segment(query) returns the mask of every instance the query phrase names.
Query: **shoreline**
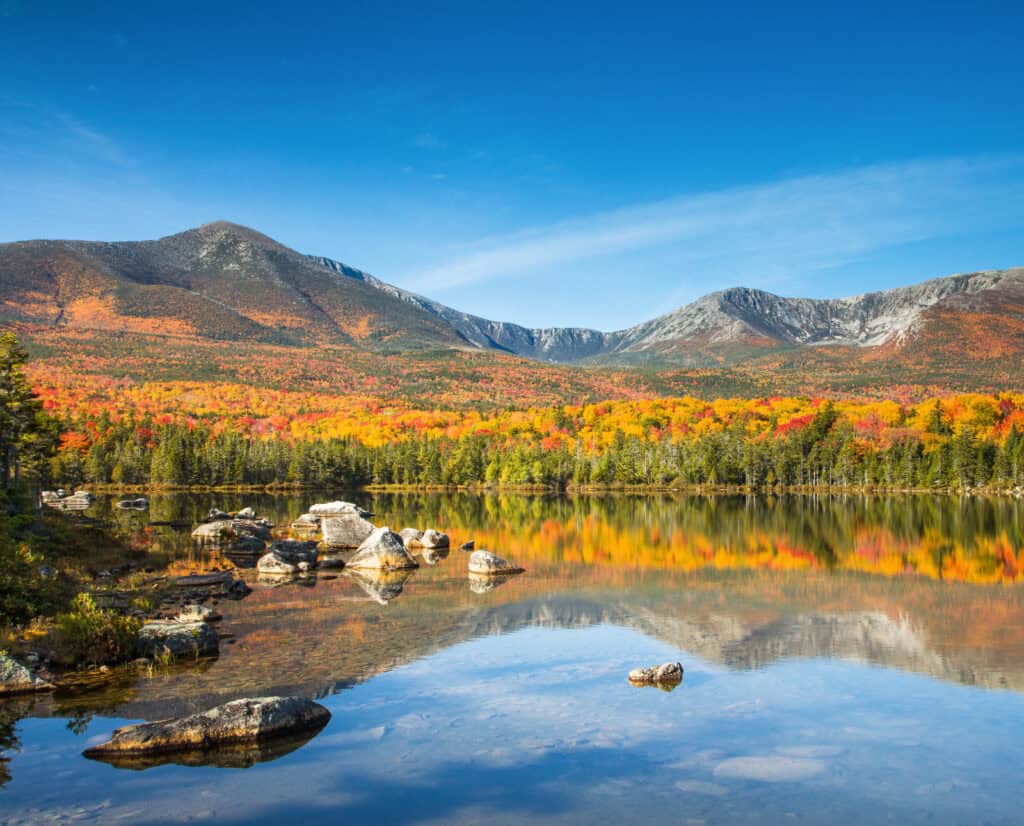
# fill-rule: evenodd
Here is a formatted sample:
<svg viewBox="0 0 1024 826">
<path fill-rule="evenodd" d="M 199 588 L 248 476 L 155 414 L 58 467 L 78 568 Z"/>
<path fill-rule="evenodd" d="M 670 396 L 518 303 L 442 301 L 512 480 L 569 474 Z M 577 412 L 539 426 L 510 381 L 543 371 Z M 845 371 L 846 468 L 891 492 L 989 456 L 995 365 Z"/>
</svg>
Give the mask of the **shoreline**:
<svg viewBox="0 0 1024 826">
<path fill-rule="evenodd" d="M 757 486 L 708 484 L 670 485 L 649 484 L 639 485 L 586 485 L 494 484 L 480 483 L 467 485 L 378 483 L 351 487 L 340 486 L 331 489 L 370 493 L 439 493 L 565 495 L 590 495 L 631 494 L 635 495 L 674 494 L 705 496 L 710 495 L 760 495 L 769 496 L 792 495 L 809 496 L 870 495 L 945 496 L 980 496 L 996 498 L 1021 498 L 1024 494 L 1024 488 L 914 488 L 858 485 L 852 486 L 821 485 Z M 145 484 L 125 485 L 105 484 L 76 486 L 100 494 L 191 493 L 257 493 L 280 494 L 325 489 L 322 485 L 302 483 L 270 483 L 272 484 L 191 485 Z"/>
</svg>

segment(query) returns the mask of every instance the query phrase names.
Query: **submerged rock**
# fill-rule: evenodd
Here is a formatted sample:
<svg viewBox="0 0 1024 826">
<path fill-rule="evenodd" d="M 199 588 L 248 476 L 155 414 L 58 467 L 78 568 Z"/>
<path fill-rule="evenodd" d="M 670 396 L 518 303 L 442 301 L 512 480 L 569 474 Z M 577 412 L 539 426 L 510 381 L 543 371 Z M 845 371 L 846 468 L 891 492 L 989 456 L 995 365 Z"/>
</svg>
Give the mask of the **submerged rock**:
<svg viewBox="0 0 1024 826">
<path fill-rule="evenodd" d="M 330 720 L 330 712 L 320 704 L 301 697 L 261 697 L 233 701 L 196 715 L 128 726 L 116 729 L 108 741 L 85 750 L 85 756 L 95 758 L 139 754 L 151 754 L 210 749 L 221 745 L 250 742 L 302 732 L 321 729 Z"/>
<path fill-rule="evenodd" d="M 53 690 L 54 685 L 36 674 L 31 668 L 22 664 L 4 652 L 0 652 L 0 696 Z"/>
<path fill-rule="evenodd" d="M 145 656 L 153 658 L 170 656 L 174 658 L 212 656 L 219 652 L 219 639 L 215 630 L 206 621 L 188 622 L 158 620 L 145 623 L 139 633 L 138 642 L 140 652 Z"/>
<path fill-rule="evenodd" d="M 244 596 L 251 591 L 243 580 L 235 578 L 231 571 L 219 571 L 205 574 L 194 574 L 178 577 L 173 580 L 173 584 L 178 588 L 195 590 L 200 595 L 195 598 L 201 600 L 207 596 L 223 596 L 236 599 Z"/>
<path fill-rule="evenodd" d="M 628 677 L 630 682 L 639 685 L 676 685 L 682 681 L 684 671 L 682 665 L 676 661 L 646 668 L 638 668 L 630 671 Z"/>
<path fill-rule="evenodd" d="M 418 568 L 418 564 L 407 551 L 401 538 L 387 527 L 381 527 L 375 529 L 359 547 L 356 553 L 348 562 L 346 567 L 351 569 L 396 570 Z"/>
<path fill-rule="evenodd" d="M 352 512 L 343 514 L 339 516 L 326 517 L 321 520 L 322 539 L 325 545 L 334 548 L 357 548 L 375 531 L 375 526 L 357 513 Z"/>
<path fill-rule="evenodd" d="M 493 553 L 485 550 L 477 550 L 472 553 L 469 559 L 469 572 L 478 575 L 505 575 L 523 573 L 524 569 Z"/>
</svg>

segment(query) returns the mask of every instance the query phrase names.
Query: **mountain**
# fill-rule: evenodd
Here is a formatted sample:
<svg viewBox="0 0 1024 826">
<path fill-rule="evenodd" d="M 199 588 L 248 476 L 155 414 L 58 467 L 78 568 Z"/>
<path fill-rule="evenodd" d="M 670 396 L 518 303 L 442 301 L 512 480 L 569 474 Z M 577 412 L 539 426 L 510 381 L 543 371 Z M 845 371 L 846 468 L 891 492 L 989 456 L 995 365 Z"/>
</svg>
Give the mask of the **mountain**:
<svg viewBox="0 0 1024 826">
<path fill-rule="evenodd" d="M 339 277 L 337 273 L 251 229 L 224 222 L 216 222 L 154 241 L 131 242 L 31 241 L 0 244 L 0 318 L 63 327 L 297 345 L 333 343 L 386 345 L 399 348 L 429 345 L 457 346 L 459 336 L 443 321 L 355 277 Z"/>
<path fill-rule="evenodd" d="M 713 293 L 674 311 L 630 328 L 608 333 L 582 328 L 529 328 L 467 314 L 390 284 L 329 258 L 300 254 L 251 229 L 221 221 L 156 240 L 136 242 L 31 241 L 0 244 L 0 321 L 31 326 L 36 335 L 48 329 L 90 331 L 98 335 L 138 334 L 302 347 L 335 345 L 380 352 L 432 351 L 457 349 L 504 353 L 545 362 L 697 368 L 765 364 L 774 369 L 798 369 L 817 362 L 823 370 L 855 371 L 880 360 L 907 368 L 924 365 L 941 379 L 980 361 L 1002 381 L 1017 374 L 1004 360 L 1024 353 L 1024 268 L 957 275 L 881 292 L 830 300 L 786 298 L 759 290 L 740 287 Z"/>
</svg>

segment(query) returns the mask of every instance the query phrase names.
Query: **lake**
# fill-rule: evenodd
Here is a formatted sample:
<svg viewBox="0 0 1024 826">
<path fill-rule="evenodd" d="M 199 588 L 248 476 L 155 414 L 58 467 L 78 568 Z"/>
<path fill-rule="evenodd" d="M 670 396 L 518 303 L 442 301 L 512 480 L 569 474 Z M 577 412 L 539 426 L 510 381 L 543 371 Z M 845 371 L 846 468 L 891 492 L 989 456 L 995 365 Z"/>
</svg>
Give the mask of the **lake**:
<svg viewBox="0 0 1024 826">
<path fill-rule="evenodd" d="M 241 570 L 254 592 L 241 601 L 221 601 L 220 657 L 143 673 L 119 670 L 107 685 L 0 703 L 0 822 L 210 823 L 593 823 L 1008 824 L 1022 821 L 1016 787 L 1024 704 L 1024 505 L 1014 500 L 913 497 L 587 497 L 300 493 L 155 495 L 148 512 L 119 511 L 103 496 L 91 510 L 171 574 L 231 566 L 219 552 L 193 545 L 187 529 L 150 522 L 196 523 L 209 508 L 251 507 L 284 526 L 314 502 L 345 497 L 373 511 L 377 524 L 441 528 L 452 535 L 453 551 L 405 577 L 378 581 L 334 571 L 282 586 Z M 83 758 L 80 752 L 125 723 L 199 711 L 237 697 L 293 693 L 321 699 L 334 716 L 313 738 L 209 755 L 206 759 L 117 767 Z M 526 573 L 489 587 L 470 582 L 458 544 L 469 539 L 526 567 Z M 635 687 L 625 680 L 629 669 L 672 660 L 685 667 L 684 682 L 673 691 Z"/>
</svg>

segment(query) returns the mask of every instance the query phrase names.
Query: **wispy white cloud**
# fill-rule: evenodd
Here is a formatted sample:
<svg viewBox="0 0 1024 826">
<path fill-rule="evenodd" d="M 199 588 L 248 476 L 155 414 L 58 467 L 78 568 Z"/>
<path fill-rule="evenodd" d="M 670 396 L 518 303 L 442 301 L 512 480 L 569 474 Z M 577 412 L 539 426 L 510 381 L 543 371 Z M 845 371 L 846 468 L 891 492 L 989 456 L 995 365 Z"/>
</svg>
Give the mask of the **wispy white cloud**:
<svg viewBox="0 0 1024 826">
<path fill-rule="evenodd" d="M 1024 157 L 942 159 L 863 167 L 830 174 L 801 176 L 772 183 L 690 195 L 595 214 L 502 237 L 486 239 L 454 251 L 447 259 L 406 276 L 405 283 L 418 291 L 436 291 L 479 282 L 545 271 L 558 265 L 658 248 L 669 250 L 680 275 L 699 270 L 706 281 L 743 273 L 748 284 L 752 267 L 760 283 L 776 283 L 857 260 L 888 247 L 986 228 L 1004 228 L 1024 221 L 1019 205 L 1024 197 Z"/>
<path fill-rule="evenodd" d="M 86 123 L 69 112 L 49 106 L 24 103 L 4 97 L 0 102 L 0 151 L 41 159 L 49 156 L 56 164 L 63 161 L 84 161 L 125 168 L 135 167 L 138 163 L 123 146 L 111 136 Z"/>
</svg>

